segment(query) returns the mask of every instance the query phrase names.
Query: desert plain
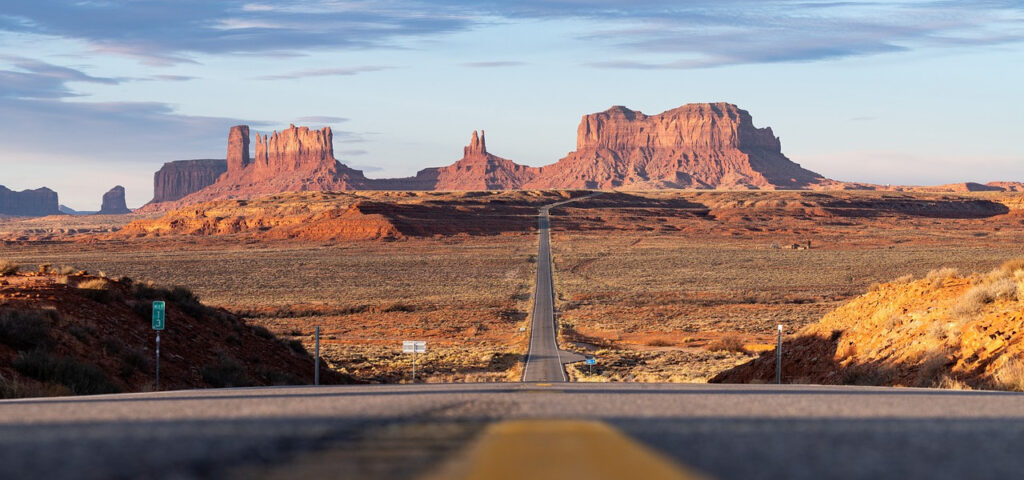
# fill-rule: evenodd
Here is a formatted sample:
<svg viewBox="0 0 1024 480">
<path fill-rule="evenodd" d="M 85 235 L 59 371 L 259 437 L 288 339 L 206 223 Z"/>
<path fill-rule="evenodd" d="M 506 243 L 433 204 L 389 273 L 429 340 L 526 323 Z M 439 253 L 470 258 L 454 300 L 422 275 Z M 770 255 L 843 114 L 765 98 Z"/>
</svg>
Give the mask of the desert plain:
<svg viewBox="0 0 1024 480">
<path fill-rule="evenodd" d="M 66 265 L 111 277 L 188 287 L 207 305 L 222 308 L 312 351 L 314 326 L 322 327 L 321 352 L 329 367 L 360 383 L 410 382 L 411 357 L 400 352 L 402 340 L 427 340 L 428 352 L 417 359 L 419 382 L 518 381 L 526 352 L 537 250 L 536 213 L 539 206 L 588 192 L 555 190 L 500 192 L 310 192 L 274 195 L 246 201 L 220 200 L 168 213 L 73 217 L 75 225 L 59 225 L 63 219 L 8 219 L 1 222 L 2 257 L 33 269 L 37 264 Z M 1024 254 L 1022 195 L 1010 192 L 758 191 L 661 190 L 657 191 L 611 191 L 552 210 L 552 249 L 559 335 L 563 347 L 596 357 L 596 366 L 569 365 L 570 376 L 576 381 L 703 382 L 774 347 L 777 324 L 790 335 L 878 284 L 943 268 L 980 273 Z"/>
</svg>

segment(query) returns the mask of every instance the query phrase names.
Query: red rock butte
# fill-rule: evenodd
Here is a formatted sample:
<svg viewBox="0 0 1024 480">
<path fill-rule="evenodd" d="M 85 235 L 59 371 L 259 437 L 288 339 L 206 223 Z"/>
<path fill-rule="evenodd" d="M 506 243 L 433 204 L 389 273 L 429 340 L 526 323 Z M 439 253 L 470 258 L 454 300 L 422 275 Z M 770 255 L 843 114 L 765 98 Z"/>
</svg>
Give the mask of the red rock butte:
<svg viewBox="0 0 1024 480">
<path fill-rule="evenodd" d="M 255 135 L 255 144 L 251 146 L 249 126 L 240 125 L 230 128 L 225 172 L 210 181 L 219 166 L 206 163 L 180 163 L 162 168 L 164 182 L 156 178 L 157 192 L 149 209 L 162 209 L 222 198 L 248 198 L 265 194 L 295 191 L 387 190 L 462 190 L 663 188 L 732 189 L 842 189 L 871 187 L 830 180 L 793 162 L 782 153 L 779 139 L 770 128 L 756 128 L 749 113 L 729 103 L 690 104 L 652 116 L 620 106 L 583 117 L 577 131 L 577 149 L 553 164 L 542 167 L 524 166 L 488 152 L 484 132 L 473 132 L 462 158 L 450 165 L 423 169 L 410 178 L 373 179 L 335 160 L 331 127 L 316 130 L 292 125 L 287 129 L 267 135 Z"/>
</svg>

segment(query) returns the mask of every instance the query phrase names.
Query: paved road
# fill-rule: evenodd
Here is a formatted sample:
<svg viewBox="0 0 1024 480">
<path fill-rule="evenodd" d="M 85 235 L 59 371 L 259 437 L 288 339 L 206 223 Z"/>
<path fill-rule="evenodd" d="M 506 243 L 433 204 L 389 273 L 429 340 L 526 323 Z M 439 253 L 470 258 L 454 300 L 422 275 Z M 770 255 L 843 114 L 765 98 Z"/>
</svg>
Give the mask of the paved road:
<svg viewBox="0 0 1024 480">
<path fill-rule="evenodd" d="M 556 382 L 568 381 L 564 366 L 565 363 L 582 361 L 583 357 L 572 352 L 560 350 L 557 344 L 556 329 L 556 321 L 554 313 L 554 295 L 550 248 L 550 209 L 572 202 L 590 198 L 601 193 L 596 193 L 574 199 L 554 203 L 540 208 L 538 217 L 539 231 L 539 245 L 537 259 L 537 267 L 529 349 L 523 375 L 523 381 Z"/>
<path fill-rule="evenodd" d="M 550 384 L 514 384 L 407 385 L 234 389 L 30 400 L 0 401 L 0 475 L 4 478 L 248 478 L 258 473 L 273 478 L 332 476 L 336 478 L 412 478 L 427 472 L 466 446 L 490 423 L 510 419 L 587 419 L 600 421 L 681 463 L 720 479 L 817 479 L 907 478 L 912 479 L 1018 478 L 1024 467 L 1024 394 L 893 388 L 750 385 Z"/>
</svg>

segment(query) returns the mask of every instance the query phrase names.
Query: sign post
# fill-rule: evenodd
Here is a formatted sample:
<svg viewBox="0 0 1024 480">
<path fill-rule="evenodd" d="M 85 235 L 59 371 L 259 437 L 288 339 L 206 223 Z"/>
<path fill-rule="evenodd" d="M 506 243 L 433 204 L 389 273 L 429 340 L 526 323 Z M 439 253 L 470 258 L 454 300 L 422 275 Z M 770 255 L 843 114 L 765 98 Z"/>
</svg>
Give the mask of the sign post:
<svg viewBox="0 0 1024 480">
<path fill-rule="evenodd" d="M 152 328 L 156 333 L 156 347 L 155 351 L 156 369 L 156 377 L 155 388 L 158 392 L 160 389 L 160 381 L 159 377 L 160 367 L 160 333 L 165 327 L 165 301 L 154 301 L 152 307 Z"/>
<path fill-rule="evenodd" d="M 588 374 L 592 376 L 593 365 L 597 364 L 596 363 L 596 359 L 593 357 L 588 356 L 585 360 L 585 364 L 587 365 L 589 370 Z"/>
<path fill-rule="evenodd" d="M 416 379 L 416 356 L 420 353 L 426 353 L 426 341 L 403 341 L 403 353 L 413 353 L 412 368 L 412 382 L 415 383 Z"/>
<path fill-rule="evenodd" d="M 318 324 L 315 328 L 315 367 L 314 384 L 319 387 L 320 381 L 320 373 L 319 369 L 320 353 L 320 327 Z"/>
<path fill-rule="evenodd" d="M 776 383 L 781 385 L 782 371 L 782 341 L 783 325 L 779 324 L 778 328 L 776 364 Z"/>
</svg>

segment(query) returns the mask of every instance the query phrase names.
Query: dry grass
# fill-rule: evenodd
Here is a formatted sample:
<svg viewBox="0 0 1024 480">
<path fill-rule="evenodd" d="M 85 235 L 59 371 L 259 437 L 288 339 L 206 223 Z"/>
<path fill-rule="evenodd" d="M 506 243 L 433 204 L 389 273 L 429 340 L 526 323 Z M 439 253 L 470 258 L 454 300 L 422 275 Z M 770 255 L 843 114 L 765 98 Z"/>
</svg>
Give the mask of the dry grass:
<svg viewBox="0 0 1024 480">
<path fill-rule="evenodd" d="M 729 334 L 712 341 L 705 348 L 710 351 L 724 351 L 740 353 L 746 353 L 746 349 L 744 346 L 744 342 L 738 336 Z"/>
<path fill-rule="evenodd" d="M 14 275 L 18 272 L 20 268 L 19 264 L 10 260 L 0 260 L 0 276 Z"/>
<path fill-rule="evenodd" d="M 959 299 L 952 312 L 954 318 L 961 322 L 966 322 L 971 320 L 987 305 L 998 299 L 1005 298 L 1015 298 L 1017 294 L 1017 283 L 1010 278 L 997 278 L 972 287 Z"/>
<path fill-rule="evenodd" d="M 423 360 L 420 381 L 517 380 L 529 333 L 518 329 L 526 326 L 535 264 L 527 261 L 536 251 L 535 238 L 528 236 L 430 240 L 412 240 L 392 243 L 352 242 L 336 246 L 297 245 L 262 248 L 181 248 L 144 250 L 125 246 L 86 250 L 70 245 L 23 252 L 20 258 L 78 265 L 86 269 L 105 272 L 113 278 L 125 276 L 136 278 L 135 289 L 146 289 L 147 280 L 173 285 L 188 285 L 205 303 L 237 311 L 276 334 L 297 341 L 312 353 L 314 325 L 322 325 L 323 358 L 332 365 L 365 381 L 396 382 L 406 378 L 410 357 L 400 354 L 402 340 L 427 340 L 429 353 Z"/>
<path fill-rule="evenodd" d="M 997 383 L 997 387 L 1006 390 L 1024 392 L 1024 362 L 1019 359 L 1012 359 L 1004 364 L 1000 369 L 996 371 L 994 378 Z"/>
</svg>

